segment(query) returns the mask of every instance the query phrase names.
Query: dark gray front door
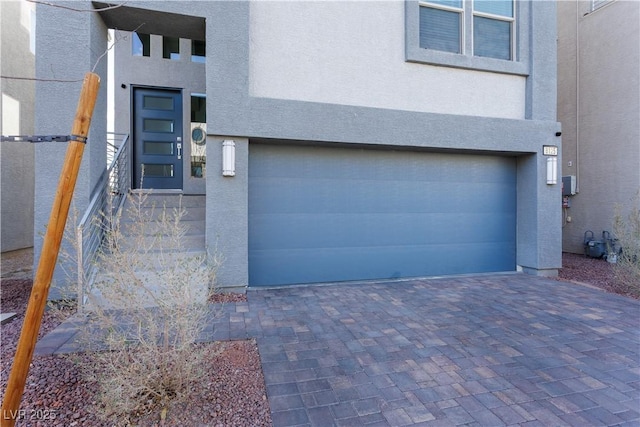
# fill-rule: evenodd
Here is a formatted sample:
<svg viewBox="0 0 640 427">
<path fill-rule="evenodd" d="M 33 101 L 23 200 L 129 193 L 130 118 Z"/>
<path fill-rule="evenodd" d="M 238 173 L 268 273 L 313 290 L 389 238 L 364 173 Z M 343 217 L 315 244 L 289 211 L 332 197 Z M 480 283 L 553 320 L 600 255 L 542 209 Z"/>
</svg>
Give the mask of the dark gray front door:
<svg viewBox="0 0 640 427">
<path fill-rule="evenodd" d="M 179 91 L 171 90 L 136 88 L 134 92 L 134 187 L 150 189 L 182 189 L 183 179 L 183 154 L 182 97 Z"/>
</svg>

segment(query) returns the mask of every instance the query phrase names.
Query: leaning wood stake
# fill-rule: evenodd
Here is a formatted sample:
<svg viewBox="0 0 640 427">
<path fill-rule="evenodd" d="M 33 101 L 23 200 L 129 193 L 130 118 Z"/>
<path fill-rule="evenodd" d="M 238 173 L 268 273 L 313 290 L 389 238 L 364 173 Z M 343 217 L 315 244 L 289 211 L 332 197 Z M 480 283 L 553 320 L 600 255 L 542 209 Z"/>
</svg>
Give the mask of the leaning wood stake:
<svg viewBox="0 0 640 427">
<path fill-rule="evenodd" d="M 99 88 L 100 80 L 98 74 L 86 73 L 84 80 L 71 133 L 71 141 L 68 146 L 64 163 L 46 231 L 40 258 L 17 347 L 16 353 L 4 397 L 0 419 L 2 426 L 12 427 L 23 413 L 19 408 L 29 368 L 33 355 L 62 239 L 70 205 L 76 182 Z"/>
</svg>

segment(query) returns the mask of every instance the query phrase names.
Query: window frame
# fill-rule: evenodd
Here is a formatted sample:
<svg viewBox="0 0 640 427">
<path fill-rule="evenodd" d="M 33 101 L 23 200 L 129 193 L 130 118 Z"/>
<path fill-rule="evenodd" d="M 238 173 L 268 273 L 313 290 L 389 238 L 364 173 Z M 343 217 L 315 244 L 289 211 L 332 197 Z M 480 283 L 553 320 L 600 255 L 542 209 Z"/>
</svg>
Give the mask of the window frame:
<svg viewBox="0 0 640 427">
<path fill-rule="evenodd" d="M 474 11 L 472 0 L 463 0 L 461 53 L 456 53 L 420 48 L 420 7 L 432 7 L 447 10 L 446 6 L 432 4 L 427 0 L 405 0 L 405 58 L 406 62 L 420 63 L 466 69 L 479 70 L 501 73 L 529 76 L 529 52 L 527 35 L 529 31 L 529 18 L 531 1 L 514 1 L 514 7 L 511 28 L 512 43 L 511 48 L 511 60 L 498 59 L 489 57 L 473 56 L 473 16 L 488 17 L 492 19 L 507 17 Z"/>
<path fill-rule="evenodd" d="M 515 61 L 517 57 L 517 53 L 516 48 L 518 41 L 516 28 L 518 27 L 517 22 L 517 1 L 512 0 L 512 5 L 513 9 L 511 17 L 484 12 L 475 10 L 475 1 L 472 2 L 472 20 L 470 23 L 470 34 L 473 41 L 471 45 L 472 47 L 472 54 L 476 56 L 474 45 L 475 47 L 475 18 L 478 17 L 504 22 L 508 22 L 510 25 L 510 32 L 509 30 L 510 41 L 509 54 L 510 58 L 506 61 Z M 505 60 L 504 58 L 499 60 Z"/>
</svg>

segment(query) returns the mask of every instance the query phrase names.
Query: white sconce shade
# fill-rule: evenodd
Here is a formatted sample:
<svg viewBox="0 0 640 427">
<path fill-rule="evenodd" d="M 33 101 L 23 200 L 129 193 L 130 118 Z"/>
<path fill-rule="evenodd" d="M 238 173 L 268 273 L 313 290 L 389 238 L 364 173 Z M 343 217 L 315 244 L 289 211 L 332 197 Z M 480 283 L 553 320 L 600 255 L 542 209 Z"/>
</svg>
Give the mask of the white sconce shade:
<svg viewBox="0 0 640 427">
<path fill-rule="evenodd" d="M 232 140 L 225 140 L 222 145 L 223 149 L 222 165 L 223 169 L 222 175 L 230 177 L 235 176 L 235 142 Z"/>
<path fill-rule="evenodd" d="M 546 178 L 546 183 L 549 185 L 557 184 L 557 157 L 553 156 L 547 158 Z"/>
</svg>

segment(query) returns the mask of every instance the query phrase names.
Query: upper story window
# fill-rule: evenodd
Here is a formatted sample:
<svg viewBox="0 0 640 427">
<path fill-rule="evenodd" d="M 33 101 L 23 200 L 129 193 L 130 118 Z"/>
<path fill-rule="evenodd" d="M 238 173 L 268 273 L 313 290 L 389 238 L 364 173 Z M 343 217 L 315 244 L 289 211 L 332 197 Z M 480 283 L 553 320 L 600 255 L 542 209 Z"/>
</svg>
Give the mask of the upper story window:
<svg viewBox="0 0 640 427">
<path fill-rule="evenodd" d="M 514 28 L 515 24 L 514 11 L 514 4 L 513 0 L 500 1 L 496 0 L 475 0 L 473 3 L 473 51 L 475 56 L 489 57 L 498 59 L 509 60 L 513 60 L 514 44 Z"/>
<path fill-rule="evenodd" d="M 419 44 L 421 48 L 460 54 L 471 54 L 475 56 L 486 57 L 507 60 L 512 60 L 514 51 L 514 31 L 515 21 L 513 0 L 475 0 L 471 3 L 460 0 L 428 0 L 420 3 L 419 12 Z M 464 42 L 472 39 L 470 47 Z M 471 8 L 471 12 L 465 14 L 465 9 Z"/>
<path fill-rule="evenodd" d="M 527 48 L 528 14 L 531 1 L 519 2 L 512 0 L 406 0 L 406 55 L 408 61 L 523 75 L 527 74 Z"/>
<path fill-rule="evenodd" d="M 462 0 L 438 0 L 420 4 L 420 47 L 426 49 L 432 49 L 446 52 L 457 53 L 462 53 L 462 45 L 463 35 L 462 31 L 463 23 L 463 7 Z"/>
</svg>

